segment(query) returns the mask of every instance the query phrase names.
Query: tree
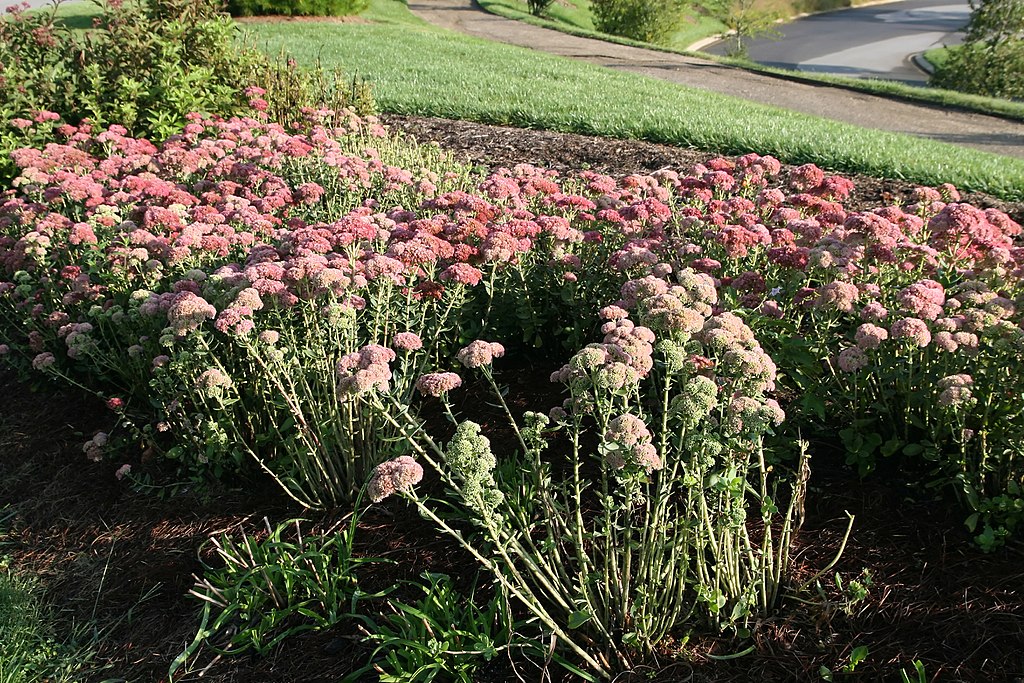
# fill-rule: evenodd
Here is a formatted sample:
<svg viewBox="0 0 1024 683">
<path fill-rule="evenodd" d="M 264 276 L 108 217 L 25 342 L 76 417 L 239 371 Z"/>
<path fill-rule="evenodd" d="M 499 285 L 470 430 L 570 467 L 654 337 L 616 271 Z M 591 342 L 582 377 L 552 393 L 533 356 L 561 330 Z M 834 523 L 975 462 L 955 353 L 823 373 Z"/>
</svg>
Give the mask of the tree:
<svg viewBox="0 0 1024 683">
<path fill-rule="evenodd" d="M 971 0 L 972 14 L 965 31 L 964 45 L 950 49 L 948 58 L 937 68 L 930 81 L 933 86 L 1004 98 L 1024 98 L 1024 0 Z"/>
<path fill-rule="evenodd" d="M 729 51 L 729 56 L 746 56 L 745 41 L 758 36 L 779 37 L 779 32 L 773 27 L 779 15 L 755 7 L 756 0 L 700 0 L 699 9 L 705 14 L 721 22 L 728 29 L 733 46 Z"/>
</svg>

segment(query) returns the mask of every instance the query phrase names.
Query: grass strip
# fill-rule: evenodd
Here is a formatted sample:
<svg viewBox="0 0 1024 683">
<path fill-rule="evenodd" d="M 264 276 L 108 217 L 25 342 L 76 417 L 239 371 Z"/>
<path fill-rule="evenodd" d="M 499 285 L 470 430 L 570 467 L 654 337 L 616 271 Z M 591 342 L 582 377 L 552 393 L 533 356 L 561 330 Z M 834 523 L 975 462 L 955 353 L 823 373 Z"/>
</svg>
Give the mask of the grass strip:
<svg viewBox="0 0 1024 683">
<path fill-rule="evenodd" d="M 801 82 L 818 83 L 889 97 L 895 97 L 914 102 L 921 102 L 1024 121 L 1024 102 L 988 97 L 936 88 L 915 86 L 896 81 L 870 78 L 863 79 L 837 75 L 806 72 L 762 65 L 746 59 L 728 57 L 679 49 L 679 45 L 689 45 L 702 37 L 712 35 L 715 31 L 705 30 L 711 24 L 699 24 L 688 30 L 694 39 L 689 42 L 673 41 L 676 47 L 651 44 L 599 32 L 594 29 L 592 20 L 575 15 L 569 21 L 560 13 L 552 12 L 550 18 L 538 18 L 525 11 L 516 8 L 517 0 L 478 0 L 479 7 L 496 15 L 580 37 L 591 38 L 619 44 L 710 60 L 764 74 Z"/>
<path fill-rule="evenodd" d="M 276 55 L 283 47 L 301 63 L 321 62 L 325 67 L 337 66 L 371 81 L 379 106 L 387 112 L 471 120 L 486 123 L 645 140 L 733 154 L 752 151 L 774 155 L 788 163 L 813 162 L 836 171 L 865 174 L 927 184 L 951 182 L 964 189 L 980 191 L 1008 199 L 1024 199 L 1024 161 L 915 137 L 871 130 L 570 60 L 525 49 L 464 36 L 426 25 L 415 19 L 398 0 L 375 0 L 367 18 L 386 17 L 381 23 L 293 22 L 249 23 L 261 46 Z"/>
</svg>

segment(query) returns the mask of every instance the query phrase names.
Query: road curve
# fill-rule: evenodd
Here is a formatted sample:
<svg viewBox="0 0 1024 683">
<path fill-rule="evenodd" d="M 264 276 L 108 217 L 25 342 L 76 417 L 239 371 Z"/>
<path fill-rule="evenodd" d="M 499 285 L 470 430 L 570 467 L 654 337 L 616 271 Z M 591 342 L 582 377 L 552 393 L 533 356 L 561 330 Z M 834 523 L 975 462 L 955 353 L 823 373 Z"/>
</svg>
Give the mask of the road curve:
<svg viewBox="0 0 1024 683">
<path fill-rule="evenodd" d="M 493 15 L 482 10 L 471 0 L 408 0 L 408 9 L 427 22 L 472 36 L 530 48 L 591 63 L 729 95 L 748 100 L 870 128 L 919 136 L 1024 159 L 1024 124 L 995 117 L 900 101 L 845 89 L 797 82 L 725 66 L 712 61 L 574 36 Z"/>
<path fill-rule="evenodd" d="M 919 84 L 927 82 L 927 75 L 911 63 L 910 56 L 935 47 L 958 44 L 964 39 L 961 31 L 970 19 L 970 3 L 966 0 L 903 0 L 879 5 L 851 8 L 807 16 L 776 26 L 780 35 L 776 39 L 764 38 L 745 42 L 748 58 L 763 64 L 789 69 L 889 79 Z M 725 54 L 733 46 L 727 39 L 703 49 L 713 54 Z"/>
</svg>

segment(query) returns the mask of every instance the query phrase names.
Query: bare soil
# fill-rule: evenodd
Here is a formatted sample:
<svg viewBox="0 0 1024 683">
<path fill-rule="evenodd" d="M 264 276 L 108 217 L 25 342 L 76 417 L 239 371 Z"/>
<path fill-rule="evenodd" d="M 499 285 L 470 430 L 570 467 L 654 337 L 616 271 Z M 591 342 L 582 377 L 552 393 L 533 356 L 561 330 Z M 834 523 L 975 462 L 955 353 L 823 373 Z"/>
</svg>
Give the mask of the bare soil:
<svg viewBox="0 0 1024 683">
<path fill-rule="evenodd" d="M 920 659 L 930 681 L 1024 681 L 1024 547 L 1019 543 L 990 554 L 980 552 L 963 528 L 961 512 L 950 501 L 909 489 L 894 471 L 861 482 L 824 443 L 816 445 L 805 525 L 796 540 L 791 586 L 810 585 L 787 598 L 779 613 L 756 624 L 750 639 L 696 632 L 629 678 L 662 681 L 818 681 L 822 665 L 839 672 L 856 646 L 868 646 L 868 658 L 851 674 L 836 674 L 836 680 L 899 681 L 899 670 Z M 310 519 L 310 529 L 330 527 L 342 518 L 341 512 L 305 516 L 272 487 L 258 481 L 216 491 L 183 491 L 171 496 L 137 493 L 113 475 L 121 461 L 89 462 L 80 445 L 98 430 L 109 430 L 116 418 L 94 397 L 50 386 L 34 389 L 7 373 L 0 373 L 5 398 L 0 416 L 0 512 L 9 506 L 15 513 L 0 547 L 18 569 L 40 576 L 60 613 L 62 627 L 94 617 L 107 630 L 97 660 L 102 667 L 87 680 L 162 681 L 170 663 L 197 632 L 199 605 L 186 595 L 209 555 L 203 542 L 221 532 L 261 534 L 264 516 L 273 524 L 298 515 Z M 588 167 L 610 173 L 648 171 L 667 166 L 686 167 L 711 155 L 663 146 L 427 119 L 388 117 L 387 123 L 424 141 L 433 140 L 480 165 L 497 166 L 526 162 L 565 170 Z M 201 656 L 197 670 L 176 680 L 221 682 L 334 682 L 363 663 L 369 651 L 351 624 L 290 639 L 268 658 Z M 369 591 L 430 570 L 448 572 L 464 584 L 472 579 L 473 563 L 399 501 L 373 508 L 360 522 L 359 554 L 392 558 L 397 564 L 372 569 L 362 580 Z M 524 405 L 540 391 L 554 402 L 545 367 L 516 364 L 495 367 L 513 405 Z M 480 681 L 541 680 L 541 672 L 531 665 L 500 660 L 487 667 Z M 865 600 L 851 605 L 835 586 L 834 571 L 848 581 L 867 569 L 873 581 Z M 857 179 L 865 204 L 911 189 L 894 181 Z M 469 389 L 462 409 L 485 424 L 498 422 Z M 851 536 L 833 571 L 811 581 L 840 551 L 848 512 L 857 516 Z M 751 652 L 735 659 L 716 659 L 754 646 Z M 1021 220 L 1022 206 L 1002 204 Z"/>
</svg>

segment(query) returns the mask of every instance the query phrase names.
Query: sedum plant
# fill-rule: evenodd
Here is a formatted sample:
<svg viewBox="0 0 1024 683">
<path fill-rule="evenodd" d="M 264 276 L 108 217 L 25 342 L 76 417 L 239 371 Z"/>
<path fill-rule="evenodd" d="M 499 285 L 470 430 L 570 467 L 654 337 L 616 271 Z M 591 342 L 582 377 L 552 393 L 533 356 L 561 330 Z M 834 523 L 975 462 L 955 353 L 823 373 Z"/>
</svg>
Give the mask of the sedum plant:
<svg viewBox="0 0 1024 683">
<path fill-rule="evenodd" d="M 625 282 L 619 303 L 602 309 L 604 341 L 581 349 L 552 379 L 565 385 L 569 398 L 549 415 L 526 413 L 521 427 L 512 422 L 519 448 L 519 460 L 500 466 L 478 424 L 463 420 L 444 448 L 424 433 L 412 414 L 389 393 L 380 393 L 381 410 L 390 414 L 414 451 L 438 473 L 449 489 L 445 502 L 418 495 L 405 471 L 416 461 L 381 465 L 369 483 L 373 501 L 400 491 L 444 531 L 456 539 L 580 661 L 597 676 L 609 676 L 653 652 L 670 633 L 699 621 L 724 629 L 768 612 L 775 604 L 786 575 L 790 542 L 805 484 L 804 473 L 786 491 L 766 464 L 762 437 L 784 418 L 778 404 L 765 396 L 775 379 L 775 366 L 740 319 L 730 313 L 712 314 L 717 292 L 711 278 L 685 269 L 672 279 L 663 263 L 655 275 Z M 494 346 L 478 341 L 458 354 L 464 366 L 480 370 L 503 405 L 490 368 Z"/>
</svg>

